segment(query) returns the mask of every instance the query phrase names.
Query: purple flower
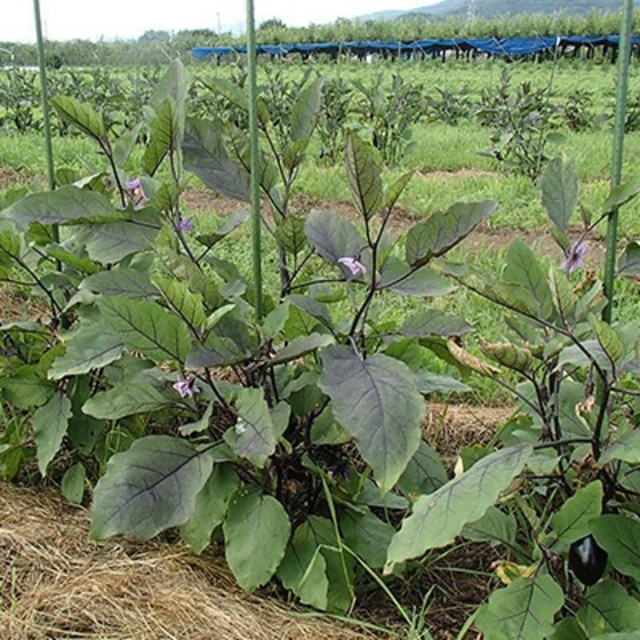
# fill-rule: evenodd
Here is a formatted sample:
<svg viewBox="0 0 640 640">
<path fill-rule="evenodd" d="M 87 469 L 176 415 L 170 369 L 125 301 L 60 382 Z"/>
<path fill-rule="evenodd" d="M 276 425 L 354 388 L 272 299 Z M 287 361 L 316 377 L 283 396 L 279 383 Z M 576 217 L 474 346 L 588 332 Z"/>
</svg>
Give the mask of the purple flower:
<svg viewBox="0 0 640 640">
<path fill-rule="evenodd" d="M 352 276 L 355 277 L 362 274 L 363 276 L 366 272 L 366 268 L 364 264 L 357 259 L 353 257 L 349 257 L 345 256 L 338 259 L 337 263 L 345 267 L 350 271 Z"/>
<path fill-rule="evenodd" d="M 194 378 L 180 378 L 177 382 L 172 385 L 173 389 L 174 389 L 179 393 L 182 398 L 189 397 L 193 397 L 193 395 L 199 391 L 196 387 Z"/>
<path fill-rule="evenodd" d="M 581 239 L 573 244 L 568 251 L 565 252 L 565 256 L 561 264 L 561 268 L 569 274 L 578 269 L 584 267 L 588 246 L 585 240 Z"/>
<path fill-rule="evenodd" d="M 181 231 L 188 232 L 192 232 L 193 230 L 192 222 L 193 218 L 192 216 L 179 220 L 178 227 Z"/>
<path fill-rule="evenodd" d="M 134 205 L 134 209 L 141 209 L 144 205 L 144 203 L 147 199 L 147 197 L 142 186 L 140 178 L 136 178 L 127 182 L 126 187 L 128 195 Z"/>
</svg>

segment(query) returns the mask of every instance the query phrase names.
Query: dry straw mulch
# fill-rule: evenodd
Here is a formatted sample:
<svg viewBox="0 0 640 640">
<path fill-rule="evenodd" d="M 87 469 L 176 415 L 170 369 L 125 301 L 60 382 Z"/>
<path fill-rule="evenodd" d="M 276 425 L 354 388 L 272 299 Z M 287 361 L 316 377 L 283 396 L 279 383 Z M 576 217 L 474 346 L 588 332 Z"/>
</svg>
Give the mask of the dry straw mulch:
<svg viewBox="0 0 640 640">
<path fill-rule="evenodd" d="M 361 640 L 378 637 L 328 619 L 303 617 L 273 599 L 245 594 L 238 588 L 220 558 L 194 558 L 176 544 L 151 543 L 143 544 L 124 541 L 91 542 L 88 537 L 89 517 L 86 510 L 69 506 L 52 490 L 36 490 L 0 483 L 0 639 L 5 640 L 33 640 L 83 638 L 106 640 L 138 640 L 165 639 L 188 640 L 299 640 L 312 639 L 335 640 Z"/>
</svg>

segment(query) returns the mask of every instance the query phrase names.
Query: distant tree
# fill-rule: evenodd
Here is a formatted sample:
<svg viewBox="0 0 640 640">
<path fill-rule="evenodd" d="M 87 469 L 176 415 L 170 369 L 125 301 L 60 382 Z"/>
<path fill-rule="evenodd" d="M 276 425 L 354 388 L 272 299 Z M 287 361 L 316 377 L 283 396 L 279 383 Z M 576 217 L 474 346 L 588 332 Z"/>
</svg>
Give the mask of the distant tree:
<svg viewBox="0 0 640 640">
<path fill-rule="evenodd" d="M 171 39 L 171 35 L 170 32 L 163 30 L 146 30 L 138 39 L 139 42 L 148 42 L 160 40 L 166 41 Z"/>
<path fill-rule="evenodd" d="M 279 18 L 271 18 L 264 21 L 259 25 L 258 30 L 262 31 L 287 29 L 287 25 Z"/>
</svg>

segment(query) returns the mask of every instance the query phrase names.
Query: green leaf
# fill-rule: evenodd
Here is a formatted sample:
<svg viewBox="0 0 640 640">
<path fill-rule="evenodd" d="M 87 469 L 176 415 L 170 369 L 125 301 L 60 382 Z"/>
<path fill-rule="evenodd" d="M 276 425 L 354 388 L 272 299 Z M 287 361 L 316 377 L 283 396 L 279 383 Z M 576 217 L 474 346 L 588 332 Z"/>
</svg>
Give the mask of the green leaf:
<svg viewBox="0 0 640 640">
<path fill-rule="evenodd" d="M 305 217 L 290 214 L 285 218 L 278 222 L 275 233 L 276 238 L 285 250 L 292 255 L 296 255 L 302 251 L 307 245 L 307 239 L 305 233 Z"/>
<path fill-rule="evenodd" d="M 322 103 L 322 91 L 324 83 L 324 78 L 320 77 L 302 89 L 291 109 L 291 114 L 290 137 L 294 141 L 308 140 L 312 134 L 315 126 L 316 119 Z"/>
<path fill-rule="evenodd" d="M 553 633 L 553 617 L 565 602 L 561 587 L 549 576 L 540 572 L 531 578 L 519 578 L 512 582 L 507 588 L 494 591 L 488 602 L 479 609 L 475 622 L 477 627 L 491 640 L 542 640 Z"/>
<path fill-rule="evenodd" d="M 100 143 L 106 140 L 105 129 L 103 119 L 94 109 L 74 98 L 62 96 L 55 96 L 49 101 L 63 121 L 74 126 L 87 135 L 93 138 Z"/>
<path fill-rule="evenodd" d="M 185 169 L 197 175 L 204 183 L 210 189 L 232 198 L 245 201 L 250 200 L 249 175 L 246 170 L 230 158 L 224 146 L 221 130 L 213 124 L 202 120 L 188 118 L 183 143 L 184 165 Z"/>
<path fill-rule="evenodd" d="M 640 603 L 626 592 L 619 583 L 608 580 L 603 580 L 586 591 L 585 602 L 577 614 L 577 618 L 585 630 L 589 638 L 596 638 L 601 634 L 613 632 L 636 632 L 640 627 Z"/>
<path fill-rule="evenodd" d="M 407 185 L 413 176 L 413 172 L 411 171 L 402 175 L 386 190 L 385 197 L 385 201 L 384 205 L 386 209 L 391 210 L 394 206 L 404 191 Z"/>
<path fill-rule="evenodd" d="M 248 219 L 250 214 L 248 210 L 244 209 L 232 211 L 215 232 L 203 235 L 196 236 L 196 240 L 205 246 L 211 248 L 226 237 L 233 231 L 241 225 Z"/>
<path fill-rule="evenodd" d="M 346 545 L 362 559 L 370 568 L 377 569 L 382 567 L 385 563 L 387 549 L 395 531 L 392 525 L 382 520 L 369 511 L 362 513 L 346 510 L 340 520 L 340 528 L 343 534 Z"/>
<path fill-rule="evenodd" d="M 50 224 L 77 224 L 101 220 L 111 220 L 118 219 L 119 214 L 107 198 L 98 192 L 81 189 L 72 185 L 66 185 L 52 192 L 33 193 L 18 201 L 3 211 L 2 215 L 11 220 L 22 229 L 33 223 Z"/>
<path fill-rule="evenodd" d="M 493 545 L 502 544 L 508 547 L 513 546 L 515 539 L 517 523 L 515 517 L 511 514 L 507 514 L 492 505 L 479 520 L 465 525 L 462 532 L 462 536 L 468 540 L 480 542 L 487 542 Z"/>
<path fill-rule="evenodd" d="M 213 531 L 223 523 L 226 514 L 229 501 L 240 485 L 240 480 L 234 468 L 230 465 L 218 464 L 214 468 L 203 488 L 197 495 L 193 514 L 186 523 L 180 527 L 180 535 L 193 553 L 200 554 L 209 545 Z"/>
<path fill-rule="evenodd" d="M 153 176 L 168 153 L 175 150 L 179 144 L 179 126 L 177 108 L 175 103 L 171 98 L 167 98 L 156 107 L 154 116 L 149 125 L 150 140 L 146 147 L 142 160 L 142 170 L 149 175 Z"/>
<path fill-rule="evenodd" d="M 118 384 L 107 390 L 97 393 L 86 401 L 82 407 L 84 413 L 99 419 L 116 420 L 127 416 L 157 411 L 175 403 L 152 385 L 147 383 L 126 381 Z"/>
<path fill-rule="evenodd" d="M 278 364 L 297 359 L 309 353 L 328 346 L 335 342 L 335 338 L 328 334 L 323 334 L 315 333 L 307 336 L 299 336 L 295 338 L 286 346 L 281 349 L 271 360 L 271 364 Z"/>
<path fill-rule="evenodd" d="M 431 373 L 430 371 L 424 370 L 415 373 L 416 384 L 420 393 L 424 395 L 429 395 L 435 393 L 465 393 L 472 390 L 472 388 L 450 376 Z"/>
<path fill-rule="evenodd" d="M 633 430 L 625 433 L 607 447 L 603 452 L 598 462 L 600 467 L 615 460 L 620 460 L 632 464 L 640 464 L 640 431 Z"/>
<path fill-rule="evenodd" d="M 278 440 L 276 431 L 269 408 L 265 400 L 263 390 L 246 388 L 239 391 L 236 403 L 236 408 L 239 415 L 235 427 L 225 434 L 225 439 L 237 455 L 248 459 L 260 468 L 264 466 L 275 450 Z"/>
<path fill-rule="evenodd" d="M 602 206 L 602 210 L 605 214 L 615 209 L 620 207 L 636 197 L 640 192 L 640 178 L 635 178 L 635 179 L 613 187 L 609 195 Z"/>
<path fill-rule="evenodd" d="M 227 517 L 223 525 L 225 541 L 225 553 L 228 564 L 239 585 L 247 591 L 252 591 L 264 584 L 272 577 L 283 558 L 291 531 L 291 526 L 285 509 L 275 498 L 261 494 L 259 490 L 246 491 L 240 490 L 235 493 L 230 502 Z"/>
<path fill-rule="evenodd" d="M 98 303 L 103 321 L 107 328 L 120 335 L 128 349 L 142 352 L 146 357 L 159 363 L 168 360 L 173 360 L 183 364 L 191 347 L 191 340 L 189 330 L 182 319 L 150 301 L 119 298 L 102 298 Z"/>
<path fill-rule="evenodd" d="M 405 470 L 397 483 L 397 489 L 406 495 L 412 495 L 416 496 L 431 493 L 443 486 L 448 480 L 447 472 L 438 454 L 422 440 L 418 449 L 409 462 Z"/>
<path fill-rule="evenodd" d="M 122 355 L 124 348 L 124 343 L 118 334 L 107 330 L 99 324 L 83 324 L 79 329 L 65 340 L 66 353 L 62 356 L 55 359 L 48 373 L 48 377 L 53 380 L 58 380 L 67 376 L 80 375 L 103 367 L 119 359 Z"/>
<path fill-rule="evenodd" d="M 169 527 L 185 524 L 193 515 L 197 497 L 212 471 L 213 461 L 208 452 L 197 449 L 185 440 L 163 435 L 152 435 L 135 440 L 127 451 L 113 455 L 108 461 L 106 473 L 99 480 L 94 491 L 91 536 L 95 539 L 102 539 L 119 534 L 131 535 L 143 540 L 148 540 Z"/>
<path fill-rule="evenodd" d="M 461 318 L 453 314 L 433 308 L 429 308 L 418 312 L 406 318 L 400 329 L 400 333 L 406 337 L 443 336 L 459 336 L 474 330 L 473 327 Z"/>
<path fill-rule="evenodd" d="M 515 298 L 518 307 L 531 314 L 544 319 L 552 318 L 554 310 L 553 299 L 547 278 L 547 274 L 528 245 L 521 240 L 517 238 L 511 243 L 507 253 L 507 263 L 504 273 L 504 282 L 508 288 L 509 296 Z"/>
<path fill-rule="evenodd" d="M 288 546 L 284 557 L 278 569 L 277 575 L 285 588 L 290 590 L 304 603 L 321 610 L 327 609 L 329 583 L 326 573 L 326 562 L 319 545 L 307 521 L 297 528 Z"/>
<path fill-rule="evenodd" d="M 618 275 L 622 275 L 634 277 L 640 275 L 640 243 L 633 241 L 627 244 L 618 262 Z"/>
<path fill-rule="evenodd" d="M 111 270 L 98 272 L 87 277 L 80 283 L 79 288 L 88 291 L 106 296 L 119 297 L 146 297 L 157 295 L 157 290 L 152 284 L 147 273 L 138 269 L 123 267 L 119 267 Z"/>
<path fill-rule="evenodd" d="M 352 223 L 341 218 L 332 212 L 324 211 L 313 211 L 308 215 L 305 225 L 305 232 L 309 243 L 321 257 L 334 263 L 341 257 L 357 257 L 366 245 L 365 241 Z"/>
<path fill-rule="evenodd" d="M 610 560 L 615 569 L 625 575 L 632 577 L 636 582 L 640 582 L 640 522 L 628 517 L 617 515 L 604 515 L 591 521 L 591 530 L 599 546 L 607 552 Z"/>
<path fill-rule="evenodd" d="M 46 475 L 47 467 L 59 450 L 67 430 L 69 419 L 72 415 L 71 402 L 63 392 L 56 391 L 46 404 L 37 409 L 32 417 L 38 460 L 38 466 L 42 476 Z"/>
<path fill-rule="evenodd" d="M 75 236 L 79 244 L 85 243 L 87 252 L 91 258 L 105 265 L 111 265 L 132 254 L 145 251 L 150 251 L 161 227 L 157 214 L 149 209 L 135 212 L 135 219 L 129 220 L 119 220 L 102 224 L 86 224 L 81 226 Z"/>
<path fill-rule="evenodd" d="M 401 530 L 395 536 L 389 549 L 387 564 L 385 571 L 390 572 L 395 564 L 421 555 L 429 549 L 441 547 L 451 543 L 467 523 L 477 521 L 491 505 L 495 503 L 499 495 L 523 469 L 533 450 L 531 445 L 523 444 L 499 450 L 483 458 L 461 475 L 453 479 L 433 493 L 419 498 L 414 505 L 412 514 L 404 520 Z"/>
<path fill-rule="evenodd" d="M 594 481 L 578 490 L 574 495 L 564 502 L 562 506 L 552 517 L 551 524 L 559 542 L 569 544 L 586 536 L 591 532 L 590 522 L 601 514 L 603 493 L 601 481 Z"/>
<path fill-rule="evenodd" d="M 391 256 L 383 263 L 378 284 L 379 289 L 388 289 L 400 294 L 421 297 L 437 297 L 447 295 L 454 291 L 455 287 L 450 280 L 437 273 L 425 265 L 418 269 L 413 269 L 397 258 Z"/>
<path fill-rule="evenodd" d="M 550 160 L 541 178 L 542 203 L 546 209 L 552 222 L 562 231 L 566 231 L 569 221 L 577 203 L 579 184 L 573 160 L 563 161 L 563 157 L 557 157 Z"/>
<path fill-rule="evenodd" d="M 76 463 L 66 471 L 61 481 L 61 490 L 64 496 L 71 502 L 75 504 L 81 504 L 84 495 L 86 476 L 86 471 L 83 463 Z"/>
<path fill-rule="evenodd" d="M 415 226 L 407 233 L 405 242 L 406 258 L 407 263 L 413 267 L 425 265 L 433 258 L 444 254 L 460 242 L 482 221 L 493 213 L 497 208 L 498 204 L 492 200 L 472 203 L 458 203 L 453 205 L 444 213 L 437 213 L 433 215 L 426 221 Z"/>
<path fill-rule="evenodd" d="M 371 219 L 374 215 L 380 211 L 383 205 L 383 192 L 380 163 L 373 148 L 354 133 L 350 133 L 347 138 L 346 155 L 346 163 L 347 175 L 352 196 L 355 206 L 359 213 L 367 220 Z"/>
<path fill-rule="evenodd" d="M 424 402 L 416 387 L 413 375 L 405 364 L 382 354 L 376 354 L 364 360 L 349 348 L 341 346 L 329 346 L 322 353 L 323 371 L 317 385 L 331 398 L 335 418 L 355 439 L 359 452 L 372 468 L 383 493 L 388 492 L 395 484 L 419 446 L 421 435 L 420 422 L 424 409 Z"/>
<path fill-rule="evenodd" d="M 189 288 L 188 283 L 170 277 L 154 276 L 153 283 L 162 294 L 168 304 L 184 321 L 189 327 L 198 330 L 203 328 L 208 320 L 205 312 L 203 298 L 201 294 L 192 292 Z"/>
<path fill-rule="evenodd" d="M 615 329 L 605 322 L 598 319 L 594 314 L 589 314 L 589 323 L 593 329 L 597 339 L 600 345 L 611 361 L 614 365 L 618 363 L 624 354 L 624 347 L 622 342 Z"/>
</svg>

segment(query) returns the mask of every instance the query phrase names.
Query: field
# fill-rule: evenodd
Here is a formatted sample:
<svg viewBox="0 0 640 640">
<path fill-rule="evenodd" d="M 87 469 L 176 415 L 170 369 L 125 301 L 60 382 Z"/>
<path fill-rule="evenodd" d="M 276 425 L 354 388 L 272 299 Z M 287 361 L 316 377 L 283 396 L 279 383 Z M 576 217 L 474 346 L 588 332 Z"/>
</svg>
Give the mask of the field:
<svg viewBox="0 0 640 640">
<path fill-rule="evenodd" d="M 161 540 L 137 551 L 126 581 L 142 571 L 144 584 L 123 594 L 109 573 L 96 587 L 133 603 L 130 624 L 137 625 L 147 588 L 147 562 L 187 582 L 195 574 L 201 591 L 180 598 L 203 598 L 207 582 L 232 594 L 235 603 L 259 604 L 231 583 L 264 597 L 264 610 L 234 615 L 269 619 L 261 637 L 369 637 L 525 639 L 615 637 L 639 628 L 637 553 L 621 545 L 621 533 L 640 545 L 637 520 L 638 304 L 640 108 L 640 65 L 631 61 L 621 189 L 610 189 L 617 68 L 603 60 L 561 60 L 538 64 L 500 61 L 263 63 L 256 114 L 261 156 L 251 159 L 244 66 L 171 63 L 167 69 L 59 70 L 50 73 L 56 191 L 49 193 L 36 75 L 17 69 L 0 79 L 0 301 L 0 475 L 7 480 L 61 489 L 66 501 L 93 509 L 78 516 L 79 539 L 57 555 L 48 538 L 72 536 L 57 529 L 51 513 L 72 509 L 49 497 L 38 508 L 27 491 L 23 516 L 0 504 L 15 532 L 0 539 L 14 573 L 4 577 L 0 597 L 8 607 L 0 622 L 17 638 L 67 632 L 70 637 L 104 637 L 99 615 L 117 615 L 106 597 L 92 615 L 57 617 L 33 583 L 30 550 L 40 549 L 47 572 L 70 585 L 69 553 L 79 551 L 84 572 L 94 560 L 80 538 Z M 608 213 L 619 208 L 615 298 L 609 312 L 603 292 Z M 185 634 L 189 620 L 169 614 L 148 619 L 147 638 Z M 39 539 L 17 525 L 40 507 L 51 529 Z M 330 630 L 299 615 L 303 605 L 343 620 Z M 127 561 L 115 542 L 100 542 L 98 547 L 119 572 Z M 247 207 L 254 186 L 261 196 L 259 243 Z M 587 573 L 576 564 L 577 546 L 587 544 L 594 560 Z M 284 627 L 284 601 L 295 608 L 299 629 Z M 206 599 L 202 608 L 215 618 L 220 603 Z M 156 593 L 154 612 L 170 606 Z M 601 613 L 610 605 L 621 612 L 612 618 Z"/>
</svg>

